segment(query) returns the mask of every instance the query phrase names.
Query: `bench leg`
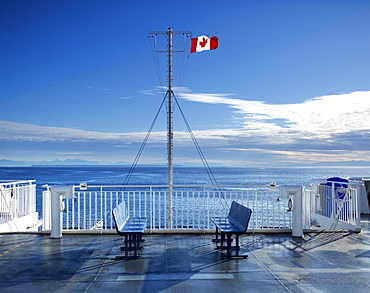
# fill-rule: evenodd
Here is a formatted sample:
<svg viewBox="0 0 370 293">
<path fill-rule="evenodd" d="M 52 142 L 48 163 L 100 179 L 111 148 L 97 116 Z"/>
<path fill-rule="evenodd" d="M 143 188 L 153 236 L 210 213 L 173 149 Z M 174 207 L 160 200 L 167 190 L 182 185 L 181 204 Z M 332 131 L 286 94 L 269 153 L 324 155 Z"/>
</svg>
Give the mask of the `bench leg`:
<svg viewBox="0 0 370 293">
<path fill-rule="evenodd" d="M 127 245 L 125 241 L 125 246 L 122 246 L 120 249 L 123 251 L 125 251 L 127 246 L 128 246 L 128 250 L 130 250 L 131 251 L 136 249 L 134 248 L 140 249 L 142 250 L 143 248 L 144 247 L 139 245 L 141 241 L 143 242 L 146 240 L 142 239 L 142 233 L 135 233 L 133 234 L 129 234 L 128 245 Z M 138 234 L 137 239 L 137 241 L 134 241 L 134 234 Z"/>
<path fill-rule="evenodd" d="M 127 233 L 129 234 L 125 234 L 125 246 L 120 249 L 125 251 L 125 255 L 123 256 L 116 256 L 116 260 L 125 259 L 137 259 L 142 257 L 138 255 L 138 249 L 142 249 L 143 248 L 139 246 L 139 244 L 141 240 L 141 233 Z M 134 250 L 134 255 L 129 255 L 129 252 L 130 250 Z"/>
<path fill-rule="evenodd" d="M 227 238 L 227 252 L 225 256 L 224 254 L 224 258 L 229 258 L 227 259 L 236 258 L 248 258 L 248 255 L 239 255 L 239 248 L 240 250 L 239 241 L 239 234 L 236 233 L 235 235 L 236 241 L 236 246 L 231 247 L 231 234 L 233 233 L 228 233 Z M 231 248 L 235 248 L 235 255 L 232 256 L 231 253 Z"/>
<path fill-rule="evenodd" d="M 120 248 L 122 249 L 121 250 L 125 249 L 125 256 L 116 256 L 116 258 L 114 259 L 118 260 L 125 259 L 129 258 L 128 254 L 129 248 L 129 236 L 130 238 L 129 234 L 126 234 L 124 235 L 125 239 L 125 246 Z"/>
<path fill-rule="evenodd" d="M 224 241 L 228 239 L 225 239 L 225 235 L 226 233 L 221 232 L 221 237 L 218 242 L 220 242 L 220 245 L 217 246 L 217 249 L 225 249 L 227 248 L 227 244 L 225 247 L 224 242 Z M 231 237 L 230 241 L 233 242 L 233 240 Z M 233 246 L 230 247 L 233 248 Z"/>
<path fill-rule="evenodd" d="M 228 247 L 226 246 L 224 246 L 225 237 L 225 233 L 221 232 L 220 245 L 216 247 L 218 248 L 221 249 L 224 249 Z"/>
<path fill-rule="evenodd" d="M 215 238 L 211 240 L 213 241 L 211 242 L 216 242 L 217 243 L 221 241 L 219 238 L 219 230 L 217 226 L 216 225 L 216 229 Z"/>
<path fill-rule="evenodd" d="M 226 257 L 229 258 L 231 257 L 231 233 L 227 233 L 227 248 L 226 248 L 227 250 Z"/>
<path fill-rule="evenodd" d="M 132 234 L 134 245 L 134 257 L 136 258 L 138 255 L 137 251 L 138 245 L 138 238 L 136 233 Z"/>
<path fill-rule="evenodd" d="M 216 225 L 216 238 L 211 240 L 216 243 L 220 243 L 221 244 L 217 246 L 217 249 L 225 249 L 226 247 L 226 245 L 225 247 L 223 243 L 225 240 L 225 233 L 222 232 L 220 233 L 218 228 L 217 227 Z M 219 239 L 219 234 L 221 234 L 221 236 Z M 231 239 L 231 243 L 233 240 L 234 239 Z"/>
</svg>

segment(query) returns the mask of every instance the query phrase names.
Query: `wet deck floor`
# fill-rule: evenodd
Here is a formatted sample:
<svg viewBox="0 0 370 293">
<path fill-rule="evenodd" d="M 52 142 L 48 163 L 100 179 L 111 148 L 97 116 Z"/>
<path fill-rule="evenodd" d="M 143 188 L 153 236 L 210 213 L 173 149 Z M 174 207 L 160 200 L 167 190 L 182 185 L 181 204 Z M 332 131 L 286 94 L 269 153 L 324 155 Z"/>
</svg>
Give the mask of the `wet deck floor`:
<svg viewBox="0 0 370 293">
<path fill-rule="evenodd" d="M 213 292 L 370 292 L 370 216 L 362 220 L 362 233 L 338 232 L 305 234 L 304 239 L 296 239 L 287 234 L 264 235 L 260 234 L 251 234 L 241 237 L 242 252 L 249 254 L 249 259 L 240 259 L 226 260 L 222 259 L 222 250 L 215 250 L 215 245 L 211 240 L 213 235 L 146 235 L 145 249 L 141 252 L 142 258 L 137 260 L 115 260 L 115 256 L 121 254 L 120 248 L 123 239 L 116 235 L 64 235 L 62 239 L 50 239 L 48 235 L 34 234 L 0 234 L 0 292 Z"/>
</svg>

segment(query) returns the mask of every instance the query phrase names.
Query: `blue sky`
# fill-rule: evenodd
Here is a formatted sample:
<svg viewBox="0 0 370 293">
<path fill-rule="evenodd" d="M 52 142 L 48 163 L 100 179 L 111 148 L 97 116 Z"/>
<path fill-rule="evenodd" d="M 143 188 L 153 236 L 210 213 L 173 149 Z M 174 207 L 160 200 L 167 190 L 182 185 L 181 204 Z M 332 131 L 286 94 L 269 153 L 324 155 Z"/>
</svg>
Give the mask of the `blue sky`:
<svg viewBox="0 0 370 293">
<path fill-rule="evenodd" d="M 21 1 L 2 0 L 0 4 L 0 99 L 1 105 L 0 128 L 0 160 L 31 161 L 46 161 L 75 159 L 107 163 L 132 162 L 163 99 L 163 88 L 166 84 L 166 56 L 162 53 L 157 56 L 160 65 L 161 83 L 156 70 L 151 41 L 147 34 L 151 31 L 166 31 L 169 26 L 175 31 L 191 31 L 194 38 L 200 35 L 219 36 L 219 49 L 189 55 L 189 39 L 185 53 L 174 53 L 174 85 L 178 100 L 209 163 L 230 166 L 279 166 L 329 164 L 357 164 L 369 161 L 370 103 L 370 2 L 352 0 L 282 1 L 165 1 L 52 1 L 36 0 Z M 166 164 L 166 114 L 163 108 L 139 163 Z M 177 108 L 175 108 L 174 164 L 200 164 L 199 158 Z M 182 44 L 176 36 L 176 47 Z"/>
</svg>

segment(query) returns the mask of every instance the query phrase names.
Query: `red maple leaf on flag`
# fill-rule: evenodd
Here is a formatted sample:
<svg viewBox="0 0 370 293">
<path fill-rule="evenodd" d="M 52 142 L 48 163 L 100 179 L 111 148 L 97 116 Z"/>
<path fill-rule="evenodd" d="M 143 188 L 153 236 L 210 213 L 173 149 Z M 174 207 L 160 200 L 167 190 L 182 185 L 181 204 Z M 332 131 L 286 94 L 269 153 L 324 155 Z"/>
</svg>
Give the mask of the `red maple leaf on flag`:
<svg viewBox="0 0 370 293">
<path fill-rule="evenodd" d="M 199 43 L 201 47 L 205 47 L 206 43 L 207 45 L 208 40 L 209 39 L 207 39 L 204 37 L 203 36 L 203 41 L 199 42 Z"/>
</svg>

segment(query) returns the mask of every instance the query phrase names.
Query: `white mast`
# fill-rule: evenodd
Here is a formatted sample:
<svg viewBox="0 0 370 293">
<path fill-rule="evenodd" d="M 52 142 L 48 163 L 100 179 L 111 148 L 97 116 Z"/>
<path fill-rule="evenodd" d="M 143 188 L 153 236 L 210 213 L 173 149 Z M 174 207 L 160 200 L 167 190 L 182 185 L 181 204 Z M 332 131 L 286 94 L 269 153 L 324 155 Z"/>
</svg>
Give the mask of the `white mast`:
<svg viewBox="0 0 370 293">
<path fill-rule="evenodd" d="M 175 32 L 169 27 L 166 32 L 149 32 L 148 35 L 152 35 L 154 39 L 155 52 L 167 52 L 167 90 L 166 94 L 167 98 L 167 156 L 168 180 L 167 178 L 169 189 L 169 227 L 172 228 L 172 196 L 173 174 L 173 104 L 172 102 L 174 94 L 172 89 L 173 75 L 172 77 L 173 69 L 173 52 L 185 52 L 186 37 L 193 33 L 187 31 L 179 32 Z M 176 35 L 184 35 L 184 48 L 180 50 L 173 51 L 173 37 Z M 167 39 L 167 50 L 157 50 L 156 41 L 156 35 L 164 35 Z"/>
<path fill-rule="evenodd" d="M 167 60 L 168 70 L 168 78 L 167 101 L 167 148 L 168 174 L 168 184 L 172 189 L 173 181 L 173 115 L 172 96 L 173 98 L 172 83 L 173 79 L 172 74 L 172 64 L 173 58 L 172 60 L 173 48 L 173 33 L 171 28 L 168 28 L 167 34 L 168 42 Z"/>
</svg>

